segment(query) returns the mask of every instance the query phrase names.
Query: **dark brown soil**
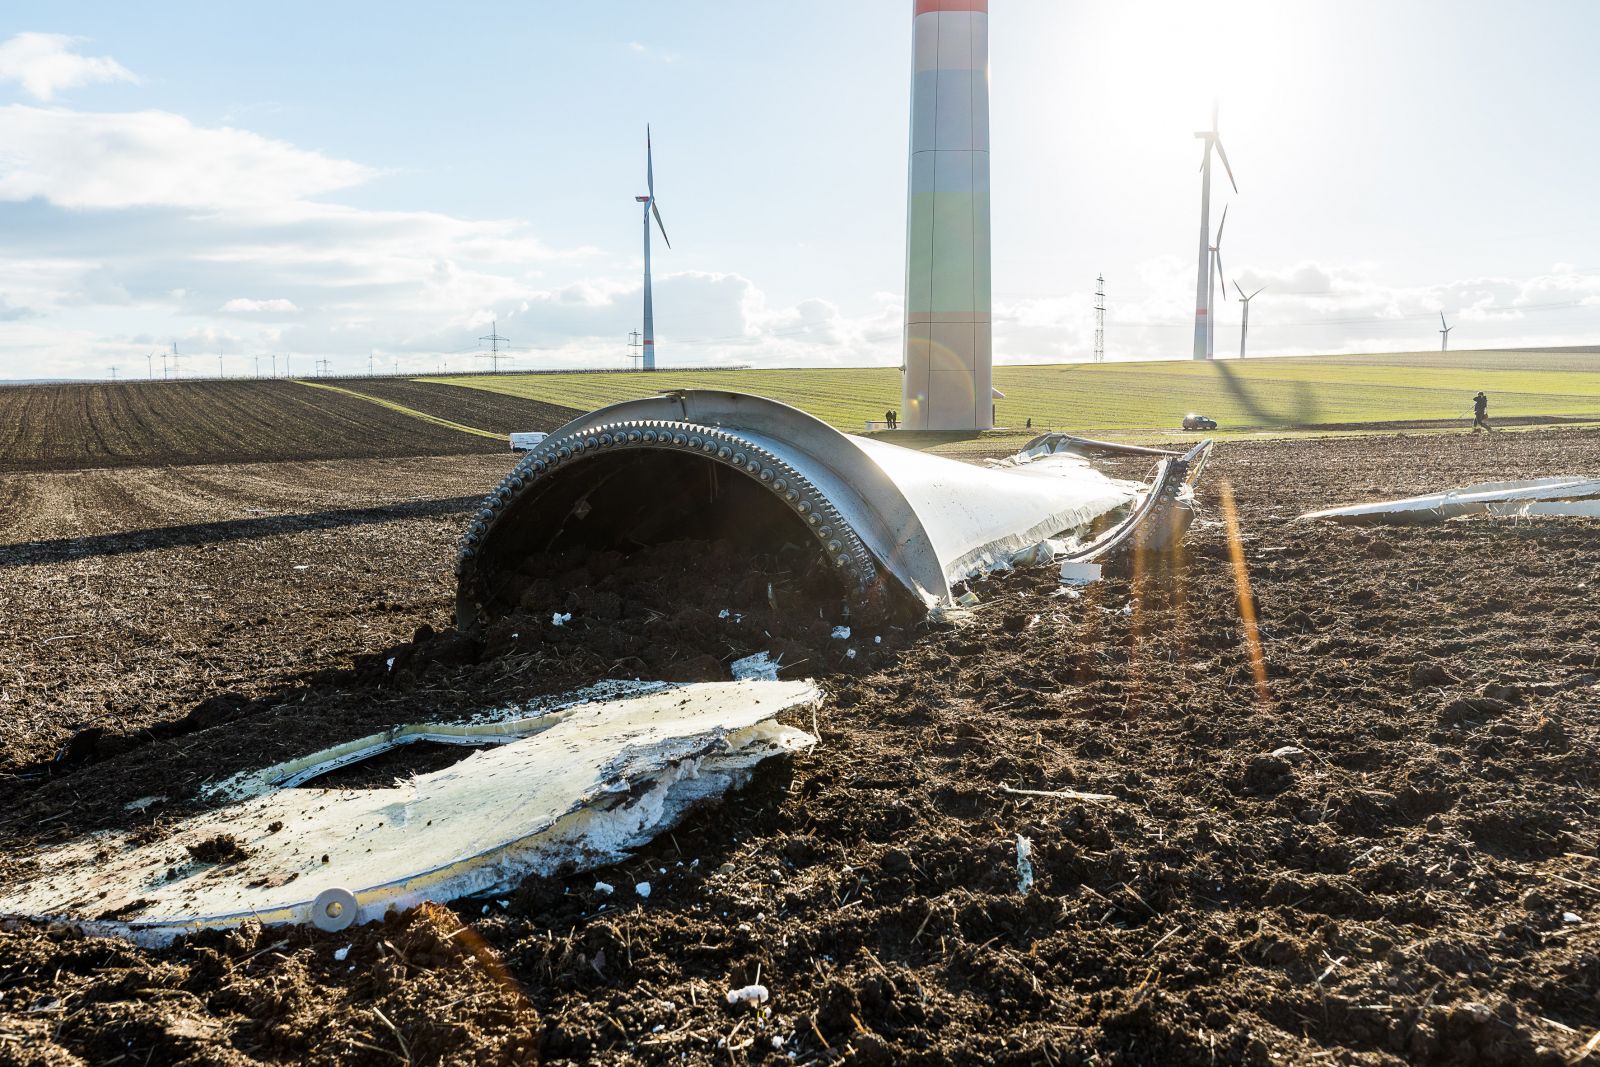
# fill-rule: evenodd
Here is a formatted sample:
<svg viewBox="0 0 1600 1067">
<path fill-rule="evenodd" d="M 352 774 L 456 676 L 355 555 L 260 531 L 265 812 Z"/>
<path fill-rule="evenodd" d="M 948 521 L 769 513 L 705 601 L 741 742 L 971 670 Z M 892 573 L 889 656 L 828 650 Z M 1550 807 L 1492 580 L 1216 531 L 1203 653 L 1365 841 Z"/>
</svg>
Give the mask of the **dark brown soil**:
<svg viewBox="0 0 1600 1067">
<path fill-rule="evenodd" d="M 229 709 L 293 688 L 299 681 L 407 639 L 424 619 L 443 626 L 448 618 L 454 551 L 468 514 L 516 460 L 509 452 L 485 456 L 0 475 L 0 499 L 17 500 L 19 508 L 0 516 L 0 646 L 0 779 L 64 752 L 120 744 L 117 738 L 224 723 L 237 716 Z M 181 766 L 173 788 L 193 787 L 208 771 L 192 764 Z M 270 740 L 267 751 L 288 750 L 305 739 L 294 729 Z"/>
<path fill-rule="evenodd" d="M 527 431 L 551 431 L 582 413 L 571 408 L 481 389 L 400 378 L 377 378 L 330 379 L 330 384 L 398 403 L 423 412 L 476 428 L 505 434 Z"/>
<path fill-rule="evenodd" d="M 134 467 L 505 452 L 507 443 L 445 427 L 355 397 L 286 380 L 169 381 L 0 387 L 0 471 L 60 471 L 112 467 Z M 404 381 L 363 380 L 349 387 L 395 400 L 422 411 L 471 426 L 479 416 L 488 423 L 479 429 L 551 430 L 574 414 L 560 407 L 469 390 Z"/>
<path fill-rule="evenodd" d="M 236 839 L 227 834 L 218 834 L 197 844 L 185 846 L 192 860 L 203 863 L 219 864 L 233 862 L 246 858 L 250 853 L 238 843 Z"/>
<path fill-rule="evenodd" d="M 198 937 L 160 952 L 31 927 L 0 933 L 0 1058 L 37 1062 L 776 1062 L 1121 1064 L 1570 1063 L 1600 1029 L 1600 601 L 1600 523 L 1560 519 L 1363 530 L 1293 521 L 1302 510 L 1483 480 L 1600 469 L 1600 432 L 1543 431 L 1484 439 L 1431 435 L 1230 444 L 1217 453 L 1186 553 L 1169 566 L 1150 562 L 1067 596 L 1045 570 L 979 584 L 980 605 L 960 624 L 918 627 L 856 674 L 825 658 L 820 747 L 612 869 L 528 883 L 501 898 L 426 909 L 336 936 L 277 929 Z M 16 768 L 59 749 L 66 732 L 50 693 L 81 694 L 65 714 L 87 716 L 112 675 L 150 739 L 26 780 L 0 781 L 0 849 L 132 820 L 155 832 L 234 759 L 267 762 L 319 746 L 354 725 L 478 706 L 591 672 L 606 621 L 595 616 L 582 640 L 516 641 L 477 663 L 445 630 L 452 520 L 438 516 L 4 569 L 5 588 L 53 606 L 0 648 L 0 694 Z M 141 625 L 187 643 L 182 586 L 126 598 L 136 560 L 208 579 L 217 617 L 272 611 L 247 642 L 195 656 L 158 648 L 141 675 L 117 668 L 132 642 L 37 644 L 54 631 L 114 635 Z M 1242 555 L 1260 622 L 1260 659 L 1253 655 L 1217 498 L 1225 481 L 1238 497 Z M 327 584 L 298 582 L 280 569 L 314 545 L 325 559 L 382 561 Z M 431 621 L 401 678 L 376 680 L 373 661 L 412 628 Z M 642 646 L 622 626 L 617 651 L 648 659 L 684 645 L 681 629 Z M 725 992 L 758 980 L 772 992 L 765 1012 L 728 1006 Z M 1034 887 L 1018 892 L 1017 836 L 1031 840 Z M 131 817 L 122 807 L 164 777 L 167 798 Z M 281 656 L 240 666 L 242 648 L 276 640 Z M 58 595 L 85 585 L 110 599 Z M 156 736 L 192 714 L 194 730 Z"/>
<path fill-rule="evenodd" d="M 534 654 L 562 657 L 564 673 L 577 677 L 642 677 L 685 682 L 727 679 L 732 661 L 767 651 L 784 678 L 867 671 L 903 640 L 905 631 L 882 620 L 853 632 L 846 599 L 828 565 L 808 538 L 804 544 L 784 544 L 774 554 L 751 553 L 726 540 L 671 542 L 628 554 L 579 550 L 529 556 L 517 580 L 519 609 L 486 629 L 486 658 Z M 840 626 L 852 631 L 849 638 L 832 636 Z"/>
<path fill-rule="evenodd" d="M 1412 419 L 1355 423 L 1324 423 L 1310 424 L 1298 428 L 1313 431 L 1355 431 L 1369 434 L 1384 431 L 1414 431 L 1449 429 L 1458 429 L 1470 425 L 1470 419 Z M 1526 415 L 1491 418 L 1490 422 L 1498 428 L 1547 426 L 1592 423 L 1600 419 L 1600 412 L 1586 416 Z"/>
</svg>

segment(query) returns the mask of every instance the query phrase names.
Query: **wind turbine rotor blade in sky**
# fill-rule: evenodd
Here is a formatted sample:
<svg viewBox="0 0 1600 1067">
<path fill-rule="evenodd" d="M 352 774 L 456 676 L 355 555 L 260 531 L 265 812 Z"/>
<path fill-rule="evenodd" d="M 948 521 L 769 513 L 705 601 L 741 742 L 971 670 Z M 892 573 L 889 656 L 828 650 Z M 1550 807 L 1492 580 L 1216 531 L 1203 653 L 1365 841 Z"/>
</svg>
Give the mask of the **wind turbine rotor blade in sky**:
<svg viewBox="0 0 1600 1067">
<path fill-rule="evenodd" d="M 1228 211 L 1228 205 L 1225 205 L 1223 213 L 1220 221 L 1216 239 L 1216 246 L 1220 249 Z"/>
<path fill-rule="evenodd" d="M 1229 299 L 1226 295 L 1227 284 L 1221 258 L 1220 246 L 1215 253 L 1217 272 L 1219 282 L 1221 282 L 1224 299 Z"/>
<path fill-rule="evenodd" d="M 1235 192 L 1238 193 L 1238 187 L 1233 175 L 1231 169 L 1225 150 L 1219 137 L 1214 137 L 1213 142 L 1219 157 L 1223 165 Z"/>
<path fill-rule="evenodd" d="M 1235 280 L 1234 286 L 1239 295 L 1241 299 L 1247 301 L 1251 297 L 1246 297 L 1242 290 L 1238 284 Z"/>
<path fill-rule="evenodd" d="M 650 195 L 653 199 L 654 194 L 653 183 L 653 149 L 651 141 L 650 128 L 647 123 L 647 188 Z"/>
<path fill-rule="evenodd" d="M 1262 286 L 1250 295 L 1249 299 L 1252 299 L 1265 289 L 1268 286 Z"/>
<path fill-rule="evenodd" d="M 662 220 L 661 215 L 654 199 L 652 198 L 650 206 L 658 227 L 668 248 L 671 248 L 671 244 L 664 227 Z"/>
<path fill-rule="evenodd" d="M 1441 320 L 1441 327 L 1448 329 L 1448 325 L 1442 312 L 1442 310 L 1440 314 Z"/>
</svg>

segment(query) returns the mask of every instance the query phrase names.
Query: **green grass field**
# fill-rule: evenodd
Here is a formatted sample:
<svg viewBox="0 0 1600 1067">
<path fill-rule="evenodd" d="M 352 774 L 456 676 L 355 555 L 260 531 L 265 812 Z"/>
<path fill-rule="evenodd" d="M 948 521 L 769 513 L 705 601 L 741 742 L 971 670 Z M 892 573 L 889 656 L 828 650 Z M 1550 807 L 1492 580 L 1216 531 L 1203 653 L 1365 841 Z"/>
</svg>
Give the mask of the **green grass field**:
<svg viewBox="0 0 1600 1067">
<path fill-rule="evenodd" d="M 1034 427 L 1097 433 L 1150 433 L 1176 428 L 1186 411 L 1201 412 L 1217 420 L 1223 432 L 1288 432 L 1434 420 L 1470 420 L 1472 394 L 1481 388 L 1491 396 L 1491 417 L 1552 416 L 1600 419 L 1600 352 L 1570 350 L 1375 354 L 1237 361 L 1117 363 L 995 367 L 994 382 L 1007 397 L 997 401 L 997 425 L 1018 428 L 1030 417 Z M 683 372 L 436 377 L 423 380 L 523 396 L 584 410 L 673 388 L 713 388 L 757 393 L 800 407 L 844 430 L 859 432 L 867 419 L 882 419 L 885 409 L 900 407 L 899 372 L 894 367 Z"/>
</svg>

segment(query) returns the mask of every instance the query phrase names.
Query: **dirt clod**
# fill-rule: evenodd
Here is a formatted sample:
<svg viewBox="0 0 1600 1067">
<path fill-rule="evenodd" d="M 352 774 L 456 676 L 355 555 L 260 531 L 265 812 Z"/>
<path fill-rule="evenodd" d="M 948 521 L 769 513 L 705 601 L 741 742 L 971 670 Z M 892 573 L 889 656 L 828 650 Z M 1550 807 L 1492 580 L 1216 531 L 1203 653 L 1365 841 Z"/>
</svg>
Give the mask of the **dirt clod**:
<svg viewBox="0 0 1600 1067">
<path fill-rule="evenodd" d="M 251 854 L 230 834 L 219 834 L 195 844 L 187 845 L 186 849 L 190 857 L 197 862 L 218 864 L 236 862 L 246 858 Z"/>
</svg>

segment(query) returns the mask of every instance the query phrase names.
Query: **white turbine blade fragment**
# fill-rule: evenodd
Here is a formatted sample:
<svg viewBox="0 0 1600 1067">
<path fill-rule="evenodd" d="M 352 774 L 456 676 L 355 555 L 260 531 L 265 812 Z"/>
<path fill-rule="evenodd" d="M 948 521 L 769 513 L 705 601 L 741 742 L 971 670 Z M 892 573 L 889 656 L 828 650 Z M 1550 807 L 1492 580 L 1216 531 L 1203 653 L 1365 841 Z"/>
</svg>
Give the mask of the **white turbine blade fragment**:
<svg viewBox="0 0 1600 1067">
<path fill-rule="evenodd" d="M 1100 580 L 1103 570 L 1102 564 L 1067 561 L 1062 564 L 1060 570 L 1060 581 L 1063 586 L 1084 586 Z"/>
<path fill-rule="evenodd" d="M 1032 854 L 1032 842 L 1030 838 L 1024 835 L 1018 834 L 1015 839 L 1016 859 L 1018 870 L 1018 892 L 1022 895 L 1027 895 L 1033 887 L 1035 880 L 1034 868 L 1031 860 Z"/>
<path fill-rule="evenodd" d="M 653 175 L 653 147 L 651 141 L 650 127 L 647 123 L 647 189 L 651 197 L 654 198 Z"/>
<path fill-rule="evenodd" d="M 1600 480 L 1571 477 L 1553 477 L 1534 480 L 1482 483 L 1444 492 L 1401 499 L 1321 510 L 1304 514 L 1300 519 L 1325 519 L 1345 523 L 1429 524 L 1467 516 L 1515 517 L 1537 515 L 1573 517 L 1589 517 L 1600 514 Z"/>
<path fill-rule="evenodd" d="M 1132 505 L 1144 487 L 1140 483 L 1112 478 L 1093 466 L 1086 457 L 1066 452 L 1051 452 L 1047 446 L 990 463 L 987 467 L 945 461 L 940 457 L 866 439 L 857 439 L 854 444 L 893 475 L 915 510 L 952 587 L 978 574 L 1008 567 L 1016 554 L 1048 539 L 1086 534 L 1100 517 Z"/>
<path fill-rule="evenodd" d="M 733 661 L 730 665 L 731 676 L 736 680 L 759 680 L 778 681 L 779 664 L 771 659 L 770 653 L 763 651 Z"/>
<path fill-rule="evenodd" d="M 1522 518 L 1527 517 L 1563 517 L 1600 518 L 1600 496 L 1592 498 L 1574 500 L 1494 503 L 1489 506 L 1490 514 L 1496 517 Z"/>
<path fill-rule="evenodd" d="M 233 927 L 252 920 L 269 925 L 312 922 L 314 901 L 354 900 L 355 922 L 373 922 L 392 909 L 506 890 L 530 875 L 611 863 L 676 823 L 693 805 L 743 785 L 757 763 L 814 745 L 811 735 L 776 722 L 777 713 L 818 701 L 820 692 L 810 683 L 744 681 L 668 687 L 618 700 L 576 705 L 537 718 L 487 723 L 504 730 L 516 723 L 526 736 L 383 789 L 281 789 L 180 821 L 157 841 L 140 843 L 127 833 L 99 833 L 33 852 L 19 868 L 29 874 L 0 887 L 0 917 L 66 923 L 88 933 L 120 935 L 153 946 L 201 929 Z M 223 834 L 233 855 L 220 864 L 192 858 Z M 430 734 L 471 724 L 428 725 Z"/>
</svg>

